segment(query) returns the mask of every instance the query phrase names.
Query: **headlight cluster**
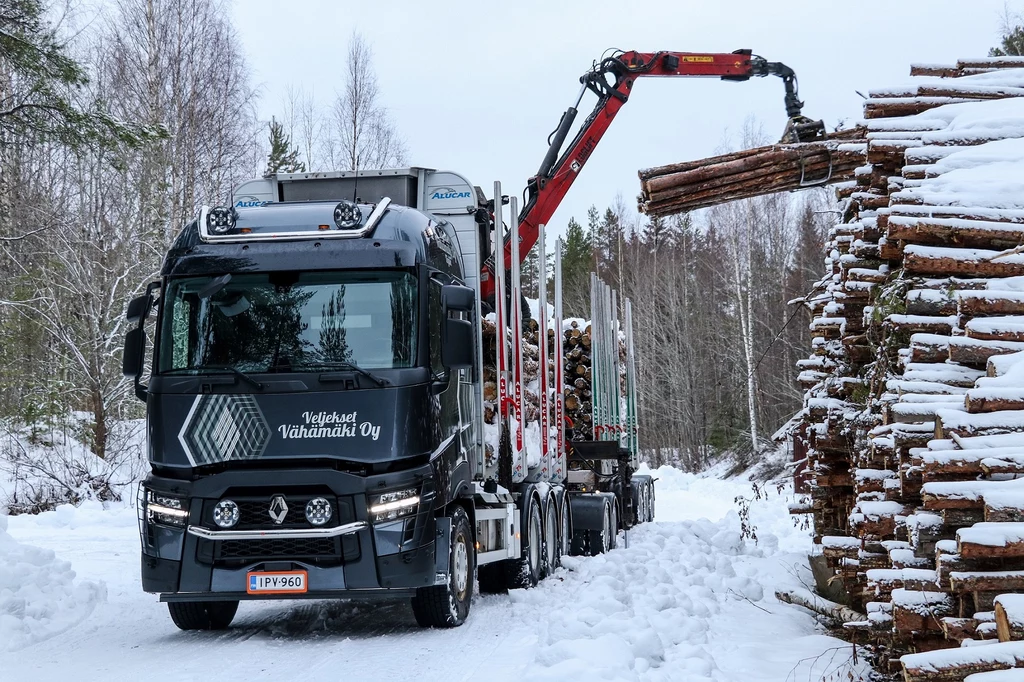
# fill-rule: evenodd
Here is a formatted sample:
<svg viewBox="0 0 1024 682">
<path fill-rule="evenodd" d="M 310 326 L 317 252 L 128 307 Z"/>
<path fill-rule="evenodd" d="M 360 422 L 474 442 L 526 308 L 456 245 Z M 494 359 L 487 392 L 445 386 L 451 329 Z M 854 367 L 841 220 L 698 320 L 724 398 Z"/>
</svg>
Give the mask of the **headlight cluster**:
<svg viewBox="0 0 1024 682">
<path fill-rule="evenodd" d="M 150 490 L 146 492 L 146 517 L 148 521 L 168 525 L 181 527 L 185 526 L 188 515 L 188 511 L 185 506 L 185 500 L 156 492 Z"/>
<path fill-rule="evenodd" d="M 372 523 L 379 523 L 393 520 L 413 515 L 417 512 L 420 500 L 418 487 L 408 489 L 389 492 L 371 496 L 370 500 L 369 511 Z"/>
</svg>

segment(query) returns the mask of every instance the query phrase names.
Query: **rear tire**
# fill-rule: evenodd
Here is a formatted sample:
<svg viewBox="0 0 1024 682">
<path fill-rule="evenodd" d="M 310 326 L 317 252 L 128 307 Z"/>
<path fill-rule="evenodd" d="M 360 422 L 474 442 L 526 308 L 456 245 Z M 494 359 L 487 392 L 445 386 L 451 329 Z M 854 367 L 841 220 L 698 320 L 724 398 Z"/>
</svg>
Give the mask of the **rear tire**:
<svg viewBox="0 0 1024 682">
<path fill-rule="evenodd" d="M 653 510 L 653 493 L 654 487 L 653 482 L 648 482 L 645 488 L 645 494 L 644 498 L 645 506 L 645 522 L 652 522 L 654 517 Z"/>
<path fill-rule="evenodd" d="M 561 509 L 560 510 L 560 521 L 558 542 L 559 550 L 557 560 L 557 565 L 562 567 L 562 557 L 567 554 L 571 553 L 572 530 L 569 498 L 568 493 L 563 493 Z"/>
<path fill-rule="evenodd" d="M 617 534 L 619 526 L 618 521 L 618 508 L 615 500 L 614 499 L 609 503 L 608 512 L 608 523 L 609 535 L 607 543 L 607 549 L 615 549 L 617 546 Z"/>
<path fill-rule="evenodd" d="M 548 498 L 544 511 L 543 566 L 543 577 L 553 574 L 559 565 L 560 558 L 559 525 L 557 505 L 557 501 L 553 496 Z"/>
<path fill-rule="evenodd" d="M 604 553 L 613 548 L 611 544 L 613 535 L 611 505 L 605 497 L 602 516 L 603 526 L 601 530 L 587 530 L 589 555 L 593 556 Z"/>
<path fill-rule="evenodd" d="M 541 576 L 543 558 L 542 543 L 543 526 L 541 512 L 541 505 L 535 498 L 531 498 L 529 502 L 528 520 L 522 526 L 522 555 L 521 559 L 502 562 L 506 568 L 506 583 L 509 589 L 528 588 L 536 586 Z"/>
<path fill-rule="evenodd" d="M 193 602 L 167 602 L 168 610 L 172 620 L 178 628 L 185 631 L 198 630 L 220 630 L 227 629 L 232 621 L 238 608 L 239 602 L 233 601 Z"/>
<path fill-rule="evenodd" d="M 449 550 L 449 581 L 444 585 L 439 585 L 417 589 L 416 595 L 412 600 L 412 607 L 417 623 L 423 627 L 453 628 L 463 624 L 469 613 L 473 589 L 473 579 L 475 564 L 475 548 L 471 526 L 467 512 L 463 508 L 456 506 L 453 511 L 451 517 L 452 526 Z"/>
</svg>

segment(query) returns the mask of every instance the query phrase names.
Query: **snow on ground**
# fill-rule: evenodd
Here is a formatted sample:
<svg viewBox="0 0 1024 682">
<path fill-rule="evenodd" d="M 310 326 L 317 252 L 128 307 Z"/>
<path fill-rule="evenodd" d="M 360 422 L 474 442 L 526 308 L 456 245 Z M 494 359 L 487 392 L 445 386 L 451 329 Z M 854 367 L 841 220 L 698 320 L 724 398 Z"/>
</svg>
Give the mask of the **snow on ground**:
<svg viewBox="0 0 1024 682">
<path fill-rule="evenodd" d="M 749 505 L 749 522 L 756 526 L 759 543 L 742 540 L 734 497 L 754 498 L 750 482 L 694 476 L 667 467 L 656 470 L 657 520 L 619 536 L 619 547 L 604 556 L 565 559 L 566 567 L 531 590 L 475 598 L 468 624 L 451 631 L 418 629 L 405 603 L 371 605 L 328 601 L 244 602 L 230 631 L 179 633 L 155 597 L 141 592 L 138 575 L 139 547 L 134 509 L 121 506 L 104 511 L 98 503 L 9 519 L 9 537 L 0 532 L 0 613 L 9 602 L 10 577 L 26 611 L 50 608 L 49 622 L 16 641 L 0 628 L 0 668 L 3 679 L 206 679 L 212 674 L 226 680 L 313 678 L 467 680 L 485 675 L 488 680 L 736 680 L 751 681 L 818 680 L 831 675 L 867 680 L 867 667 L 850 663 L 851 647 L 825 634 L 806 610 L 776 601 L 774 590 L 811 584 L 805 558 L 810 546 L 808 531 L 795 528 L 786 508 L 789 497 L 772 489 Z M 33 571 L 21 567 L 26 555 L 47 568 Z M 75 583 L 64 561 L 70 561 L 80 579 Z M 18 587 L 34 580 L 38 589 Z"/>
<path fill-rule="evenodd" d="M 35 642 L 50 638 L 75 625 L 90 615 L 97 603 L 105 598 L 105 590 L 102 583 L 84 581 L 74 582 L 75 574 L 68 562 L 57 559 L 53 551 L 20 543 L 7 533 L 7 517 L 0 514 L 0 651 L 21 649 Z"/>
</svg>

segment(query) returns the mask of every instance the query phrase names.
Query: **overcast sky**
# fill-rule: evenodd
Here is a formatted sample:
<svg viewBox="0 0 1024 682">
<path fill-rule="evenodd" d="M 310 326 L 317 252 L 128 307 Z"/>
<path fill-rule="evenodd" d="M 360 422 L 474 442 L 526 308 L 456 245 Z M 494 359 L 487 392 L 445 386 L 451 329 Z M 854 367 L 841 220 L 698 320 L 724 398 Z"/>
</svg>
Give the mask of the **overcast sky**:
<svg viewBox="0 0 1024 682">
<path fill-rule="evenodd" d="M 907 81 L 910 63 L 953 63 L 957 58 L 983 56 L 997 42 L 1004 0 L 859 0 L 855 3 L 826 0 L 761 0 L 644 2 L 560 0 L 506 2 L 466 1 L 235 0 L 232 12 L 257 83 L 262 85 L 261 116 L 280 115 L 288 85 L 311 89 L 327 104 L 339 89 L 349 35 L 357 29 L 371 45 L 382 97 L 409 148 L 411 165 L 459 171 L 491 195 L 493 181 L 501 180 L 505 194 L 519 194 L 544 155 L 546 138 L 579 91 L 578 78 L 606 48 L 720 52 L 749 48 L 769 60 L 786 62 L 798 73 L 805 114 L 833 127 L 841 120 L 853 121 L 861 116 L 861 92 Z M 572 215 L 583 223 L 589 204 L 603 209 L 620 193 L 632 208 L 639 190 L 637 169 L 712 155 L 754 115 L 774 142 L 784 127 L 783 85 L 775 76 L 736 84 L 710 79 L 642 79 L 550 223 L 559 233 Z M 595 103 L 591 95 L 581 106 L 580 121 Z M 1010 10 L 1019 10 L 1024 2 L 1010 2 Z"/>
</svg>

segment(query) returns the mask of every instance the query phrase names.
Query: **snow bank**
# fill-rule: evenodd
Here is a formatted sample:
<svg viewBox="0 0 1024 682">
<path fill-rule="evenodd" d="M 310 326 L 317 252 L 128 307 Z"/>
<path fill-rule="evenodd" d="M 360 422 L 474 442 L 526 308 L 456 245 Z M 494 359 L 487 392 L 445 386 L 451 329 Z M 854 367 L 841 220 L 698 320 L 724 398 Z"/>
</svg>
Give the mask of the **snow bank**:
<svg viewBox="0 0 1024 682">
<path fill-rule="evenodd" d="M 106 599 L 105 584 L 86 581 L 75 582 L 75 573 L 68 562 L 58 560 L 53 551 L 41 549 L 18 542 L 7 533 L 7 516 L 0 514 L 0 650 L 13 651 L 56 635 L 80 622 L 90 614 L 97 603 Z"/>
</svg>

